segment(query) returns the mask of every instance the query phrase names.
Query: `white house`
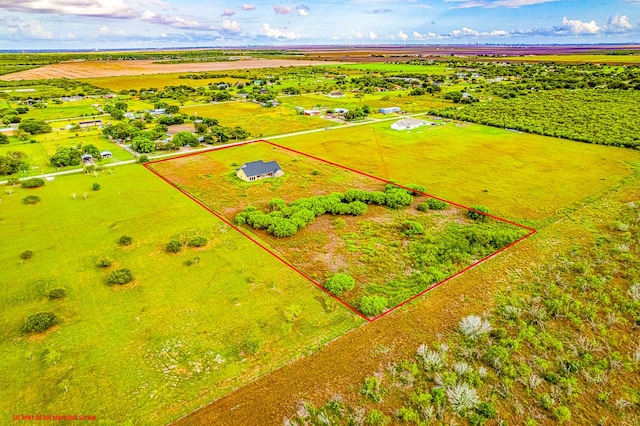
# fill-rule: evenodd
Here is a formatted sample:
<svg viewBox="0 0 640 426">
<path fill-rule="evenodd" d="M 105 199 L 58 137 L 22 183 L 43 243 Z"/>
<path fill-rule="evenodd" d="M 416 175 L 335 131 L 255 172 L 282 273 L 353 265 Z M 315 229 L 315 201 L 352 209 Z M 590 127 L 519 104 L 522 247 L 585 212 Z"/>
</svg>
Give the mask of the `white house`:
<svg viewBox="0 0 640 426">
<path fill-rule="evenodd" d="M 436 123 L 426 121 L 412 118 L 405 118 L 392 124 L 391 128 L 395 130 L 409 130 L 424 126 L 435 126 Z"/>
</svg>

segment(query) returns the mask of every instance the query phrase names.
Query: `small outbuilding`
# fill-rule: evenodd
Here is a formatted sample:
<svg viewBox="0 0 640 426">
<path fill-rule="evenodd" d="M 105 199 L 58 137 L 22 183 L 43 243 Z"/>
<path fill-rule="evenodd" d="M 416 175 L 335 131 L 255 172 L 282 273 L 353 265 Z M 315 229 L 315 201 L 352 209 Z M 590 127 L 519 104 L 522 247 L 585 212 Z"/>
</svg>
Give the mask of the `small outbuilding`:
<svg viewBox="0 0 640 426">
<path fill-rule="evenodd" d="M 85 164 L 92 164 L 94 161 L 94 157 L 90 154 L 89 154 L 86 153 L 81 156 L 81 161 Z"/>
<path fill-rule="evenodd" d="M 101 151 L 100 154 L 101 158 L 105 159 L 106 158 L 112 158 L 112 153 L 109 151 Z"/>
<path fill-rule="evenodd" d="M 379 113 L 384 114 L 398 113 L 401 111 L 400 107 L 388 107 L 384 108 L 380 108 L 378 111 Z"/>
<path fill-rule="evenodd" d="M 264 162 L 259 160 L 243 164 L 240 168 L 236 169 L 236 175 L 241 179 L 248 182 L 266 178 L 279 177 L 284 175 L 284 171 L 280 167 L 276 161 Z"/>
</svg>

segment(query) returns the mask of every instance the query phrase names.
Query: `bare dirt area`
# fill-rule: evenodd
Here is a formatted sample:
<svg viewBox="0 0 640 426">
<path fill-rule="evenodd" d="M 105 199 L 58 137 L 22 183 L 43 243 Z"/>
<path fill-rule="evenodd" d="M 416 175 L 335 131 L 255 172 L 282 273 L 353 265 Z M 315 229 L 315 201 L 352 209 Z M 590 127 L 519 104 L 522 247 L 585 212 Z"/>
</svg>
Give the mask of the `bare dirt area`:
<svg viewBox="0 0 640 426">
<path fill-rule="evenodd" d="M 0 76 L 0 80 L 11 81 L 63 78 L 74 79 L 108 77 L 118 76 L 191 72 L 197 72 L 284 67 L 338 64 L 339 62 L 305 60 L 263 59 L 253 59 L 240 61 L 193 63 L 167 64 L 159 64 L 152 60 L 110 61 L 84 61 L 59 63 L 6 75 Z"/>
</svg>

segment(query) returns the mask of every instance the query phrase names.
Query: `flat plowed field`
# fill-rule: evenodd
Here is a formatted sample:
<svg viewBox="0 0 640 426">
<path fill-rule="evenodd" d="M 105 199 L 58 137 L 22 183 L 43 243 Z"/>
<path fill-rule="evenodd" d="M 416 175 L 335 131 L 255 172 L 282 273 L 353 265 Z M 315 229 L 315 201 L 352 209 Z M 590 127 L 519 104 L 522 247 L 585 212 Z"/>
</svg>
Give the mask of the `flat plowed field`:
<svg viewBox="0 0 640 426">
<path fill-rule="evenodd" d="M 337 62 L 320 62 L 305 60 L 279 60 L 257 59 L 240 61 L 193 63 L 167 64 L 156 63 L 152 60 L 110 61 L 97 61 L 67 62 L 55 64 L 1 76 L 0 79 L 6 81 L 63 78 L 75 79 L 133 75 L 156 74 L 187 72 L 198 72 L 243 69 L 274 68 L 279 67 L 322 65 L 340 64 Z"/>
</svg>

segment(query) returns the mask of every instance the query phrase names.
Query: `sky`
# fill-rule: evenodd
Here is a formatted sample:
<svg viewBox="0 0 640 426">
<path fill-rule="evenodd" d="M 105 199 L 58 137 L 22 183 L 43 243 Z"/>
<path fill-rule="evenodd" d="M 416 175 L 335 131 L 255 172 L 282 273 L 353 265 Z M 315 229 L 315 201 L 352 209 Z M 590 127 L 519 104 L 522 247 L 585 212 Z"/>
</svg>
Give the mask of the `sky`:
<svg viewBox="0 0 640 426">
<path fill-rule="evenodd" d="M 533 44 L 640 43 L 640 0 L 386 0 L 256 1 L 238 2 L 231 0 L 0 0 L 0 50 L 197 47 L 390 44 Z"/>
</svg>

